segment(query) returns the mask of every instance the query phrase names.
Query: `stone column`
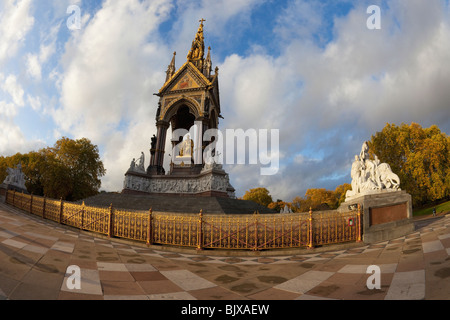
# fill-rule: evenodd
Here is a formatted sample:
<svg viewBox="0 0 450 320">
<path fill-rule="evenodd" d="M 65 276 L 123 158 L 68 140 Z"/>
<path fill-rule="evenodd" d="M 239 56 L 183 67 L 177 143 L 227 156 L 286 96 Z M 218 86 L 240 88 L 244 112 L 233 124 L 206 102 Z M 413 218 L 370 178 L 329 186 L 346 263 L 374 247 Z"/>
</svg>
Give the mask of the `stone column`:
<svg viewBox="0 0 450 320">
<path fill-rule="evenodd" d="M 203 143 L 204 123 L 203 124 L 204 118 L 202 117 L 197 119 L 196 119 L 195 123 L 197 126 L 197 132 L 194 143 L 194 152 L 193 157 L 195 166 L 196 165 L 202 165 L 203 163 L 203 147 L 202 149 Z"/>
<path fill-rule="evenodd" d="M 167 130 L 169 127 L 169 123 L 161 120 L 156 123 L 157 129 L 157 138 L 156 147 L 154 151 L 151 155 L 150 165 L 146 172 L 149 174 L 153 174 L 162 175 L 165 173 L 163 168 L 165 151 L 165 145 Z"/>
</svg>

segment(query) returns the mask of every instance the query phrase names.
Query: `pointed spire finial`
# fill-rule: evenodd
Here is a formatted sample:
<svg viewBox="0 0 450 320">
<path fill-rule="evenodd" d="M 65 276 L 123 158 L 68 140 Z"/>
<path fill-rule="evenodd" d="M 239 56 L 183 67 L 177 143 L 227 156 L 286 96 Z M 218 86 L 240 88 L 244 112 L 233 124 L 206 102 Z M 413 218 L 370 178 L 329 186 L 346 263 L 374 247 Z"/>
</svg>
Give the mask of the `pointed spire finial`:
<svg viewBox="0 0 450 320">
<path fill-rule="evenodd" d="M 207 56 L 204 64 L 204 68 L 203 73 L 206 77 L 210 77 L 212 69 L 211 52 L 211 48 L 209 45 Z"/>
<path fill-rule="evenodd" d="M 166 82 L 174 75 L 176 70 L 175 66 L 175 62 L 176 52 L 175 53 L 174 51 L 172 60 L 166 72 L 167 76 L 166 77 Z"/>
<path fill-rule="evenodd" d="M 200 21 L 199 19 L 200 25 L 194 40 L 192 43 L 191 49 L 188 54 L 187 56 L 187 60 L 191 62 L 201 71 L 203 71 L 204 59 L 204 54 L 205 48 L 204 43 L 203 26 L 203 22 L 207 20 L 203 19 L 202 19 Z"/>
</svg>

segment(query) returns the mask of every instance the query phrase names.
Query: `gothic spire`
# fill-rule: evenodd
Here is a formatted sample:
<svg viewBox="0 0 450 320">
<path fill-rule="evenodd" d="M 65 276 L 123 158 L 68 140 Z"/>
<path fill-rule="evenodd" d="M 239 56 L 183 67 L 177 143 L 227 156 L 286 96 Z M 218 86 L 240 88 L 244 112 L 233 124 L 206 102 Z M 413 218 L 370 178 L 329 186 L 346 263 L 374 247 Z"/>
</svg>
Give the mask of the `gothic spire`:
<svg viewBox="0 0 450 320">
<path fill-rule="evenodd" d="M 174 51 L 172 60 L 166 72 L 167 76 L 166 77 L 166 82 L 174 75 L 176 70 L 175 67 L 175 63 L 176 51 L 175 53 Z"/>
<path fill-rule="evenodd" d="M 209 78 L 211 74 L 212 69 L 211 52 L 211 47 L 208 47 L 208 52 L 207 57 L 205 61 L 203 73 L 207 78 Z"/>
<path fill-rule="evenodd" d="M 187 59 L 188 61 L 193 63 L 201 72 L 203 72 L 204 60 L 204 52 L 205 48 L 204 44 L 203 25 L 204 19 L 199 20 L 200 24 L 200 25 L 194 40 L 192 43 L 191 49 L 188 54 Z"/>
</svg>

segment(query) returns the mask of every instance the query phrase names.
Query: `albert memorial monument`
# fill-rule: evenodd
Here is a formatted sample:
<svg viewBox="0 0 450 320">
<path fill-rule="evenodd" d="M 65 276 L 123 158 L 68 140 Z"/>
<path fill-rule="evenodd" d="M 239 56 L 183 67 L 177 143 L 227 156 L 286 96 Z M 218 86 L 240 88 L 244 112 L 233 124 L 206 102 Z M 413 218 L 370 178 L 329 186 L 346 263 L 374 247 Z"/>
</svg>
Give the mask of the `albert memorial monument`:
<svg viewBox="0 0 450 320">
<path fill-rule="evenodd" d="M 165 82 L 157 94 L 159 101 L 156 116 L 156 125 L 157 131 L 151 139 L 150 158 L 150 166 L 144 168 L 145 154 L 141 153 L 140 159 L 133 159 L 126 174 L 122 193 L 129 194 L 160 194 L 206 196 L 235 198 L 235 189 L 230 185 L 229 177 L 220 164 L 214 163 L 204 163 L 203 152 L 208 142 L 204 141 L 203 133 L 209 129 L 218 129 L 221 112 L 219 93 L 218 67 L 212 73 L 211 48 L 209 47 L 205 59 L 205 49 L 202 19 L 185 62 L 177 71 L 175 65 L 176 52 L 167 70 Z M 167 131 L 171 126 L 172 132 L 172 151 L 170 168 L 167 173 L 163 166 L 165 153 Z M 182 129 L 189 132 L 195 125 L 196 136 L 191 136 L 187 134 L 180 136 L 174 135 Z"/>
</svg>

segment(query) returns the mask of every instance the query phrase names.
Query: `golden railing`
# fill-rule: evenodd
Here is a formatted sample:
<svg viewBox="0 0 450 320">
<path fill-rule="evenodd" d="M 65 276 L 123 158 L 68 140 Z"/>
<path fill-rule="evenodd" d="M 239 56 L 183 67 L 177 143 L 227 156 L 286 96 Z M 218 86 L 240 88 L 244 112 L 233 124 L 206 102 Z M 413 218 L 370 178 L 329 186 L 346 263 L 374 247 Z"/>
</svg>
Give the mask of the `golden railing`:
<svg viewBox="0 0 450 320">
<path fill-rule="evenodd" d="M 200 249 L 249 250 L 255 251 L 304 247 L 311 248 L 324 245 L 354 241 L 361 241 L 361 228 L 362 224 L 361 209 L 358 205 L 358 211 L 339 212 L 335 211 L 329 211 L 287 214 L 219 215 L 212 214 L 208 215 L 198 214 L 181 214 L 146 211 L 135 211 L 115 208 L 111 205 L 107 208 L 89 206 L 25 194 L 9 190 L 6 195 L 6 203 L 40 217 L 73 227 L 113 237 L 128 239 L 147 243 L 147 245 L 164 245 L 195 248 Z"/>
<path fill-rule="evenodd" d="M 149 233 L 149 212 L 135 211 L 126 210 L 118 209 L 114 209 L 113 210 L 111 206 L 111 210 L 113 217 L 111 221 L 113 227 L 111 236 L 133 240 L 149 242 L 150 241 L 148 237 Z"/>
</svg>

